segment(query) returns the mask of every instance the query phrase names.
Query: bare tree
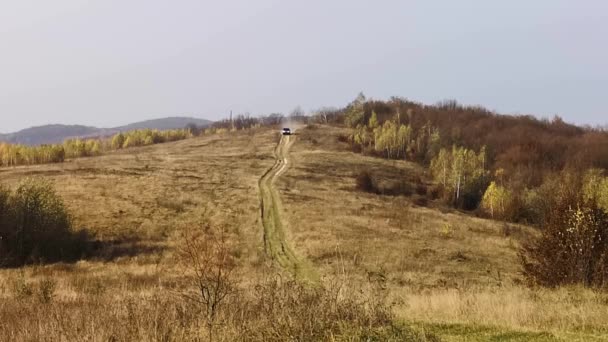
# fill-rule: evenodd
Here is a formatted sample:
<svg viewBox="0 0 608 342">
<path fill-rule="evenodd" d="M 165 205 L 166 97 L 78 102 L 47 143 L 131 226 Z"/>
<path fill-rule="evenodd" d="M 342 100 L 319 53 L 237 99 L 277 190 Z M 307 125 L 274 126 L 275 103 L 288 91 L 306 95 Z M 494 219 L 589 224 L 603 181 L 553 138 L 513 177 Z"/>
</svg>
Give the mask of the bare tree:
<svg viewBox="0 0 608 342">
<path fill-rule="evenodd" d="M 179 250 L 180 259 L 186 266 L 189 271 L 196 290 L 182 294 L 188 299 L 201 306 L 204 312 L 210 341 L 213 340 L 214 327 L 218 318 L 218 314 L 227 298 L 234 293 L 236 288 L 235 263 L 226 239 L 225 231 L 221 229 L 217 232 L 210 228 L 207 224 L 204 231 L 185 234 L 183 243 Z"/>
</svg>

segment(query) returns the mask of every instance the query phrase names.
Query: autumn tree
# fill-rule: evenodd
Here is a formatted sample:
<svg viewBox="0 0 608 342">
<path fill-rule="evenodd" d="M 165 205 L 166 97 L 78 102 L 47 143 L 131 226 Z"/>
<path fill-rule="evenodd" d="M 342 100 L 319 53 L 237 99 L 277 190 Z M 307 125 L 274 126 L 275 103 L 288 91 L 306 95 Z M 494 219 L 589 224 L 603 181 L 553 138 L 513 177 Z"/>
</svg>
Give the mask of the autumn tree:
<svg viewBox="0 0 608 342">
<path fill-rule="evenodd" d="M 365 125 L 365 109 L 364 107 L 366 99 L 363 93 L 359 93 L 359 94 L 351 104 L 349 105 L 345 115 L 345 124 L 350 127 L 356 127 L 359 125 Z"/>
<path fill-rule="evenodd" d="M 511 191 L 493 181 L 490 184 L 486 190 L 482 199 L 481 207 L 486 213 L 490 214 L 492 218 L 507 219 L 513 198 Z"/>
<path fill-rule="evenodd" d="M 125 139 L 124 135 L 122 133 L 118 133 L 112 137 L 111 146 L 114 150 L 120 149 L 123 147 Z"/>
<path fill-rule="evenodd" d="M 600 208 L 607 212 L 608 212 L 608 178 L 603 175 L 604 174 L 603 170 L 599 169 L 589 169 L 585 174 L 583 180 L 583 186 L 582 190 L 584 199 L 590 202 L 595 202 L 598 206 Z"/>
<path fill-rule="evenodd" d="M 438 154 L 431 162 L 430 170 L 435 180 L 441 184 L 443 189 L 444 197 L 447 201 L 457 206 L 461 206 L 468 209 L 474 209 L 481 199 L 486 182 L 488 173 L 485 167 L 486 161 L 485 150 L 483 147 L 478 154 L 471 150 L 461 147 L 453 146 L 451 152 L 445 149 L 441 149 Z"/>
<path fill-rule="evenodd" d="M 373 131 L 375 129 L 379 126 L 378 118 L 377 117 L 377 113 L 374 111 L 372 111 L 371 117 L 370 117 L 368 125 L 369 129 Z"/>
</svg>

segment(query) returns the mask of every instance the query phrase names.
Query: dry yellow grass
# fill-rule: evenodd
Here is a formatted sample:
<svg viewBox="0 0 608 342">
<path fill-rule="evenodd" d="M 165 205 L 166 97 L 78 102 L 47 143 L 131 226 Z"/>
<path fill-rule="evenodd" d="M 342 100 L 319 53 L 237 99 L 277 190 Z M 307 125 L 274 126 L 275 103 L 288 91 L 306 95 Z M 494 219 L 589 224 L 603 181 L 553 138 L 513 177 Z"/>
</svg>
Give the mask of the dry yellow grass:
<svg viewBox="0 0 608 342">
<path fill-rule="evenodd" d="M 258 286 L 277 272 L 264 253 L 263 230 L 260 218 L 259 178 L 275 163 L 273 152 L 278 140 L 275 131 L 263 130 L 229 133 L 116 152 L 102 157 L 78 159 L 62 164 L 0 169 L 0 182 L 12 185 L 27 176 L 51 178 L 75 219 L 76 226 L 88 229 L 101 243 L 96 257 L 73 264 L 59 264 L 0 270 L 0 340 L 205 340 L 204 323 L 198 309 L 179 295 L 192 286 L 186 269 L 174 255 L 184 231 L 202 228 L 209 219 L 215 227 L 226 227 L 237 260 L 242 289 L 267 288 L 269 292 L 284 293 L 286 289 Z M 275 182 L 280 197 L 284 237 L 296 254 L 310 261 L 327 288 L 338 288 L 334 298 L 356 297 L 366 304 L 387 298 L 399 319 L 416 325 L 420 330 L 435 331 L 448 341 L 487 340 L 602 340 L 606 334 L 608 301 L 604 294 L 579 288 L 550 290 L 523 287 L 517 253 L 520 241 L 534 234 L 532 228 L 511 225 L 507 235 L 503 223 L 477 218 L 430 203 L 427 208 L 413 204 L 412 197 L 366 194 L 355 189 L 355 177 L 361 169 L 368 169 L 386 181 L 426 179 L 421 166 L 403 161 L 390 161 L 352 153 L 338 138 L 346 130 L 319 125 L 316 129 L 300 131 L 289 153 L 289 167 Z M 246 328 L 267 333 L 277 329 L 292 332 L 287 325 L 268 326 L 270 320 L 281 322 L 324 316 L 327 322 L 335 321 L 335 313 L 325 315 L 314 305 L 338 306 L 321 295 L 319 301 L 308 298 L 304 292 L 287 293 L 276 306 L 314 307 L 310 311 L 286 310 L 285 316 L 259 317 L 260 292 L 242 292 L 223 317 L 229 323 L 221 327 L 219 340 L 243 340 Z M 57 283 L 51 303 L 42 305 L 38 299 L 39 284 L 48 278 Z M 380 317 L 368 306 L 362 317 Z M 34 293 L 22 297 L 24 280 Z M 269 339 L 269 335 L 250 334 L 253 340 Z M 467 327 L 454 333 L 451 324 Z M 277 333 L 274 340 L 290 339 Z M 349 310 L 361 310 L 361 306 L 353 305 Z M 414 334 L 407 338 L 425 340 Z"/>
<path fill-rule="evenodd" d="M 355 178 L 361 170 L 368 169 L 382 179 L 425 179 L 424 169 L 413 163 L 380 159 L 350 152 L 348 144 L 339 141 L 348 131 L 344 129 L 320 126 L 302 132 L 291 153 L 292 165 L 280 184 L 286 214 L 290 223 L 291 238 L 296 250 L 311 260 L 324 275 L 344 277 L 350 282 L 376 282 L 396 305 L 396 311 L 403 320 L 432 323 L 460 323 L 483 326 L 493 326 L 519 331 L 544 331 L 570 339 L 580 335 L 583 340 L 597 335 L 606 336 L 608 324 L 608 298 L 603 294 L 579 288 L 551 290 L 530 289 L 523 285 L 518 252 L 521 241 L 535 235 L 532 228 L 482 219 L 442 207 L 434 202 L 425 208 L 413 204 L 412 197 L 369 194 L 355 190 Z"/>
<path fill-rule="evenodd" d="M 0 316 L 7 318 L 36 304 L 16 299 L 15 285 L 22 278 L 33 286 L 44 279 L 52 279 L 57 282 L 53 308 L 43 312 L 65 315 L 65 320 L 80 319 L 83 336 L 95 336 L 93 329 L 101 329 L 119 321 L 112 320 L 102 323 L 115 315 L 118 320 L 124 303 L 141 304 L 136 311 L 143 316 L 153 313 L 159 316 L 162 302 L 171 299 L 174 307 L 183 301 L 176 299 L 182 289 L 189 287 L 184 268 L 175 261 L 174 252 L 183 231 L 201 229 L 208 219 L 217 227 L 225 225 L 238 254 L 239 273 L 251 275 L 247 279 L 256 279 L 258 266 L 265 262 L 259 219 L 258 178 L 274 161 L 271 151 L 275 144 L 272 133 L 266 131 L 260 134 L 246 133 L 216 135 L 112 153 L 101 157 L 76 159 L 67 163 L 0 169 L 1 182 L 6 185 L 14 185 L 25 177 L 44 177 L 51 180 L 72 214 L 76 226 L 86 228 L 102 243 L 94 258 L 73 264 L 61 264 L 0 270 L 0 296 L 4 302 Z M 26 318 L 20 324 L 4 322 L 0 327 L 0 339 L 12 336 L 19 340 L 45 340 L 44 334 L 53 331 L 52 322 L 45 323 L 45 313 Z M 72 326 L 59 329 L 63 333 L 77 334 L 80 328 Z M 108 335 L 100 334 L 98 340 L 108 340 Z M 152 340 L 152 336 L 137 334 L 143 339 Z M 88 308 L 95 311 L 87 314 L 80 311 Z M 59 335 L 51 335 L 47 338 L 52 341 Z M 151 303 L 158 296 L 162 301 Z M 75 340 L 75 334 L 67 339 Z"/>
<path fill-rule="evenodd" d="M 305 289 L 287 281 L 290 273 L 279 270 L 264 253 L 263 231 L 260 216 L 260 197 L 258 185 L 260 177 L 276 162 L 272 152 L 278 141 L 277 131 L 263 130 L 227 133 L 148 147 L 130 149 L 95 158 L 78 159 L 62 164 L 0 169 L 1 182 L 13 186 L 25 177 L 43 177 L 52 180 L 74 218 L 75 226 L 86 228 L 98 241 L 98 249 L 91 258 L 72 264 L 57 264 L 0 270 L 0 340 L 23 341 L 65 340 L 72 341 L 160 341 L 209 340 L 209 328 L 201 307 L 183 296 L 195 289 L 190 266 L 182 263 L 176 252 L 184 243 L 182 234 L 197 230 L 204 233 L 209 222 L 214 230 L 225 229 L 237 264 L 238 288 L 228 299 L 220 313 L 213 340 L 222 341 L 308 340 L 355 339 L 371 331 L 382 336 L 384 327 L 390 325 L 390 317 L 381 304 L 370 306 L 377 298 L 366 291 L 346 291 L 344 286 Z M 43 299 L 44 284 L 52 284 L 51 298 Z M 414 333 L 391 329 L 385 335 L 405 334 L 418 339 Z"/>
</svg>

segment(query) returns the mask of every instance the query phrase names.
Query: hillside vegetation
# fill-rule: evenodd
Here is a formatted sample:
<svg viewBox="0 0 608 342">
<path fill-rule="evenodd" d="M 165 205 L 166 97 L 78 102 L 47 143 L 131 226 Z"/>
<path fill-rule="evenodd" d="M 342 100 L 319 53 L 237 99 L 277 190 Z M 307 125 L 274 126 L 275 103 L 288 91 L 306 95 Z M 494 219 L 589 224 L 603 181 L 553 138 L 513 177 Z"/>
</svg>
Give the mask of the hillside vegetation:
<svg viewBox="0 0 608 342">
<path fill-rule="evenodd" d="M 17 208 L 24 190 L 46 194 L 52 212 L 66 213 L 62 232 L 86 232 L 76 246 L 86 247 L 79 257 L 40 258 L 34 253 L 0 272 L 0 339 L 7 340 L 292 341 L 608 341 L 606 277 L 606 182 L 601 152 L 575 164 L 539 153 L 521 154 L 519 168 L 501 163 L 510 150 L 521 148 L 529 138 L 510 141 L 480 132 L 473 138 L 448 133 L 488 120 L 488 128 L 505 121 L 499 133 L 521 124 L 533 134 L 570 142 L 582 150 L 591 135 L 602 145 L 606 132 L 524 117 L 501 117 L 481 109 L 461 107 L 453 103 L 425 106 L 398 99 L 385 102 L 358 99 L 343 109 L 322 111 L 306 119 L 296 110 L 291 117 L 307 121 L 292 137 L 281 139 L 277 129 L 284 118 L 278 114 L 258 119 L 244 116 L 217 124 L 206 131 L 190 130 L 191 139 L 139 146 L 63 163 L 0 168 L 5 203 Z M 469 123 L 466 127 L 457 120 L 450 126 L 440 117 L 453 115 Z M 550 144 L 539 143 L 535 148 L 544 153 Z"/>
<path fill-rule="evenodd" d="M 60 144 L 42 145 L 38 146 L 16 145 L 0 142 L 0 167 L 5 166 L 31 165 L 53 163 L 61 163 L 68 159 L 84 157 L 98 156 L 105 152 L 139 146 L 144 146 L 186 139 L 192 136 L 192 132 L 187 129 L 181 129 L 160 131 L 156 130 L 147 129 L 145 130 L 135 130 L 122 133 L 118 133 L 109 138 L 85 139 L 69 139 Z"/>
<path fill-rule="evenodd" d="M 437 186 L 433 192 L 455 207 L 470 210 L 480 207 L 493 217 L 522 223 L 541 224 L 551 203 L 546 203 L 547 198 L 555 197 L 548 194 L 557 192 L 555 185 L 569 175 L 582 179 L 585 173 L 590 172 L 595 174 L 608 168 L 608 133 L 601 129 L 583 128 L 564 123 L 559 117 L 550 120 L 541 120 L 528 116 L 514 116 L 498 115 L 483 108 L 462 106 L 454 101 L 446 101 L 433 106 L 424 105 L 398 98 L 385 102 L 367 100 L 361 95 L 344 109 L 318 113 L 315 121 L 343 123 L 352 128 L 349 137 L 354 151 L 387 158 L 413 161 L 429 167 Z"/>
</svg>

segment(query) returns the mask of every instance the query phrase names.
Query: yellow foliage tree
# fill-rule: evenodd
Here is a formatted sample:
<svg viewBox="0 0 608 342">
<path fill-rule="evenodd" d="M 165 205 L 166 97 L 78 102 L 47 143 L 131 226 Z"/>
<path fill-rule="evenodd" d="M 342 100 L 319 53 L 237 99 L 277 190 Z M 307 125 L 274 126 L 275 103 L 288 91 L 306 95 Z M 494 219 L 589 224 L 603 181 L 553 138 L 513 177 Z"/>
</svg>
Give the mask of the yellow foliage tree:
<svg viewBox="0 0 608 342">
<path fill-rule="evenodd" d="M 481 208 L 487 213 L 491 215 L 491 217 L 503 219 L 507 218 L 509 209 L 513 198 L 512 194 L 509 190 L 504 187 L 499 185 L 492 181 L 486 190 L 481 203 Z"/>
</svg>

